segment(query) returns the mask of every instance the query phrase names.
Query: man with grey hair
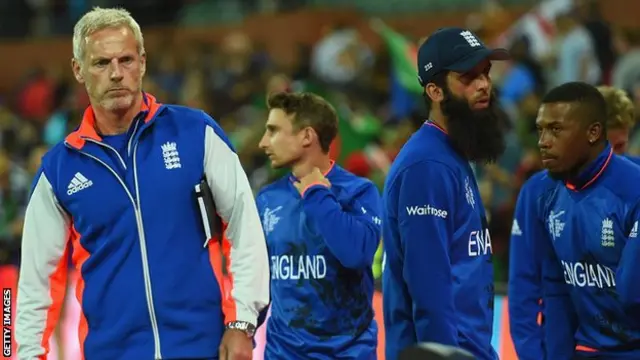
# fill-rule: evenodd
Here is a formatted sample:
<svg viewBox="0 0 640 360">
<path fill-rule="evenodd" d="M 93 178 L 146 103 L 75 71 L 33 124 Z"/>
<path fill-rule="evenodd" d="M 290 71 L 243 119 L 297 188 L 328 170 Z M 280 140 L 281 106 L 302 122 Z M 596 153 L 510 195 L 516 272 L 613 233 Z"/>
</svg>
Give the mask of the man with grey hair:
<svg viewBox="0 0 640 360">
<path fill-rule="evenodd" d="M 234 149 L 217 123 L 201 110 L 161 104 L 140 88 L 147 65 L 143 37 L 139 26 L 126 10 L 95 8 L 80 19 L 74 28 L 72 69 L 76 80 L 85 86 L 92 104 L 85 111 L 80 127 L 46 154 L 35 178 L 25 218 L 17 308 L 16 335 L 19 359 L 39 359 L 47 357 L 49 340 L 59 316 L 69 258 L 79 274 L 76 295 L 82 308 L 79 330 L 82 356 L 92 359 L 195 359 L 245 360 L 252 357 L 252 339 L 259 313 L 269 301 L 269 268 L 264 236 L 251 189 Z M 211 217 L 221 219 L 224 236 L 217 236 L 211 231 Z M 222 255 L 226 255 L 230 281 L 223 282 Z M 215 203 L 215 213 L 202 205 Z"/>
</svg>

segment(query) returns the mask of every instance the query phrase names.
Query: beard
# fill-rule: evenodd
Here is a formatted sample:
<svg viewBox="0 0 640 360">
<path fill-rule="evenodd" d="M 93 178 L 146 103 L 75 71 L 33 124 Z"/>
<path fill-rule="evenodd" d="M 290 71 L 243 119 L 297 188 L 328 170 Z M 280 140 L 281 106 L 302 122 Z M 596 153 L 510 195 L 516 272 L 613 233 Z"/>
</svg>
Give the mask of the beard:
<svg viewBox="0 0 640 360">
<path fill-rule="evenodd" d="M 455 96 L 448 89 L 444 87 L 444 99 L 441 103 L 441 110 L 447 120 L 447 129 L 453 148 L 469 161 L 483 163 L 495 162 L 503 153 L 506 147 L 504 133 L 508 124 L 506 115 L 498 106 L 492 93 L 488 108 L 476 110 L 472 109 L 466 99 Z"/>
</svg>

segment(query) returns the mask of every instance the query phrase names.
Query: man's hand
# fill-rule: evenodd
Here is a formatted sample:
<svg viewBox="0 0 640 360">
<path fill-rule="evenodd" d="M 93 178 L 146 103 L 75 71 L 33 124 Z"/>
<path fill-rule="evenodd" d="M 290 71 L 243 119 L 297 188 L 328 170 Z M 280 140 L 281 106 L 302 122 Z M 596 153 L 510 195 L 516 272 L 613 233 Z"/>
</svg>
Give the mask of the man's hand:
<svg viewBox="0 0 640 360">
<path fill-rule="evenodd" d="M 224 333 L 219 349 L 219 360 L 252 360 L 253 346 L 252 339 L 245 333 L 239 330 L 231 329 L 227 329 Z"/>
<path fill-rule="evenodd" d="M 310 185 L 315 184 L 322 184 L 330 188 L 331 184 L 329 181 L 316 166 L 310 173 L 300 178 L 298 182 L 294 182 L 294 185 L 301 195 Z"/>
</svg>

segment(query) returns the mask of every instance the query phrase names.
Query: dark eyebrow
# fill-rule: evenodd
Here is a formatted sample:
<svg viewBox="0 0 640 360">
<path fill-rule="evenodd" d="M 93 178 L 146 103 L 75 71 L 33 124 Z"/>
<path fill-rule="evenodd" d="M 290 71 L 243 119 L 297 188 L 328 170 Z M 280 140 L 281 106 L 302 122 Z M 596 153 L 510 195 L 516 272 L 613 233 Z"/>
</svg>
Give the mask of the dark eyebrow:
<svg viewBox="0 0 640 360">
<path fill-rule="evenodd" d="M 278 130 L 277 129 L 278 127 L 274 125 L 270 124 L 268 124 L 265 126 L 267 130 L 272 131 Z"/>
<path fill-rule="evenodd" d="M 541 120 L 543 121 L 536 121 L 536 126 L 552 127 L 553 126 L 563 126 L 565 125 L 561 122 L 557 120 L 551 120 L 547 121 L 544 119 Z"/>
</svg>

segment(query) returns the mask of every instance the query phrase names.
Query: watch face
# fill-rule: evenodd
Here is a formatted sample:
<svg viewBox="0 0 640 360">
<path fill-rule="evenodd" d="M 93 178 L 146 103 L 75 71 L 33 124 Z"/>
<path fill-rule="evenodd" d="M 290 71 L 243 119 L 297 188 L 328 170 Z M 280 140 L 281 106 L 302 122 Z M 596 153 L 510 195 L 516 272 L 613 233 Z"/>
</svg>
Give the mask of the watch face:
<svg viewBox="0 0 640 360">
<path fill-rule="evenodd" d="M 255 326 L 250 323 L 242 321 L 234 321 L 236 322 L 231 322 L 227 324 L 227 328 L 232 329 L 233 329 L 245 332 L 248 336 L 253 336 L 255 332 Z"/>
</svg>

